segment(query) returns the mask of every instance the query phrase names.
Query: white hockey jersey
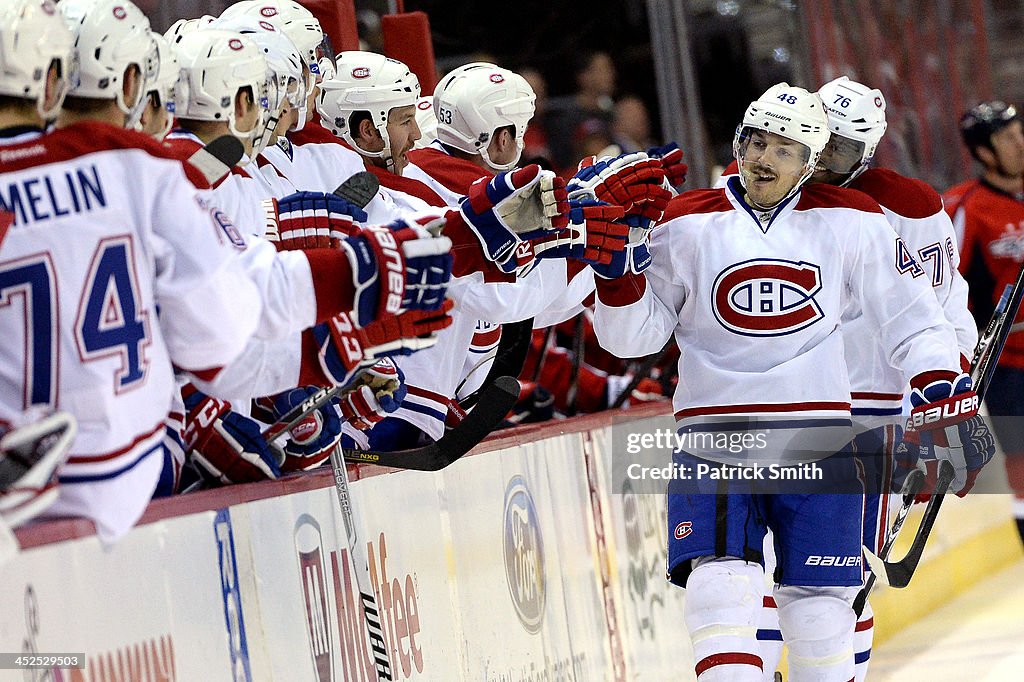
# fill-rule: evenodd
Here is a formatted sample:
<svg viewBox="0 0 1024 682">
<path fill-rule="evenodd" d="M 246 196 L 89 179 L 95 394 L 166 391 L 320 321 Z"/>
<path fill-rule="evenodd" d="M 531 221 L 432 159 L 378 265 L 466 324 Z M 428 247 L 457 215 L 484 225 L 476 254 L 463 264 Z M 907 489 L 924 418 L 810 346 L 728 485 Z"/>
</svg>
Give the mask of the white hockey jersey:
<svg viewBox="0 0 1024 682">
<path fill-rule="evenodd" d="M 92 518 L 102 539 L 110 542 L 135 523 L 150 498 L 161 467 L 160 445 L 174 387 L 172 365 L 208 377 L 238 356 L 260 320 L 262 306 L 259 291 L 245 275 L 240 254 L 244 244 L 230 219 L 195 190 L 181 163 L 145 136 L 97 123 L 81 123 L 49 134 L 29 133 L 0 140 L 0 202 L 16 219 L 0 249 L 0 322 L 5 342 L 0 345 L 0 417 L 38 403 L 73 413 L 80 425 L 66 464 L 60 469 L 61 491 L 54 513 Z"/>
<path fill-rule="evenodd" d="M 918 278 L 930 284 L 946 318 L 954 327 L 960 352 L 970 358 L 977 341 L 977 327 L 967 305 L 968 287 L 958 270 L 960 257 L 952 224 L 944 210 L 939 195 L 927 184 L 884 169 L 868 169 L 857 178 L 849 187 L 863 192 L 879 203 L 887 220 L 906 245 L 897 254 L 897 268 L 906 278 Z M 901 372 L 889 364 L 872 328 L 855 300 L 843 315 L 843 332 L 851 384 L 854 415 L 870 416 L 894 416 L 901 414 L 906 382 Z"/>
<path fill-rule="evenodd" d="M 768 215 L 759 216 L 744 203 L 738 179 L 733 179 L 725 189 L 689 191 L 672 200 L 664 223 L 654 231 L 651 244 L 653 263 L 644 276 L 599 285 L 595 329 L 602 346 L 621 356 L 639 356 L 657 352 L 673 333 L 680 349 L 679 382 L 672 401 L 682 426 L 732 420 L 740 416 L 835 419 L 850 416 L 850 387 L 840 326 L 842 314 L 852 300 L 859 303 L 889 362 L 909 378 L 932 369 L 959 370 L 959 354 L 955 332 L 942 313 L 928 281 L 899 274 L 896 257 L 903 243 L 884 219 L 877 204 L 860 192 L 823 185 L 808 185 Z"/>
</svg>

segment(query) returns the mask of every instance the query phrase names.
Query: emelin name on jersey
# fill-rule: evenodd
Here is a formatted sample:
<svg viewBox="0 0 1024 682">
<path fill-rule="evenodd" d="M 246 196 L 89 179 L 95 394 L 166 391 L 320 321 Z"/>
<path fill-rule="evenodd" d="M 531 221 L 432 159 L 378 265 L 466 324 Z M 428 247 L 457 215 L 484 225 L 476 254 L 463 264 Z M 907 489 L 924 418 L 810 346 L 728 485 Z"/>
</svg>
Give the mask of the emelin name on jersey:
<svg viewBox="0 0 1024 682">
<path fill-rule="evenodd" d="M 23 177 L 0 188 L 0 207 L 15 215 L 15 227 L 39 221 L 50 220 L 107 206 L 107 201 L 95 164 L 58 172 L 32 177 Z"/>
</svg>

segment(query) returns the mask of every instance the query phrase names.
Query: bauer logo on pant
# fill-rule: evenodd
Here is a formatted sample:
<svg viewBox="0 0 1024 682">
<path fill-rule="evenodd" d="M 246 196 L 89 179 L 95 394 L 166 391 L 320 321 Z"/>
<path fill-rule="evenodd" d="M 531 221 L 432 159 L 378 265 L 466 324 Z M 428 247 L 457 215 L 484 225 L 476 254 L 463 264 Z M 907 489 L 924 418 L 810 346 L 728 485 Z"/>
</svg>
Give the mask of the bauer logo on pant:
<svg viewBox="0 0 1024 682">
<path fill-rule="evenodd" d="M 776 336 L 788 334 L 804 329 L 824 317 L 822 310 L 813 297 L 821 290 L 821 275 L 819 266 L 810 263 L 770 259 L 754 259 L 727 267 L 717 277 L 712 290 L 712 308 L 718 322 L 731 332 L 749 336 Z"/>
<path fill-rule="evenodd" d="M 543 545 L 538 519 L 534 502 L 522 476 L 514 476 L 506 487 L 504 510 L 504 554 L 506 573 L 510 594 L 517 614 L 525 629 L 532 634 L 539 632 L 544 617 L 546 584 Z"/>
</svg>

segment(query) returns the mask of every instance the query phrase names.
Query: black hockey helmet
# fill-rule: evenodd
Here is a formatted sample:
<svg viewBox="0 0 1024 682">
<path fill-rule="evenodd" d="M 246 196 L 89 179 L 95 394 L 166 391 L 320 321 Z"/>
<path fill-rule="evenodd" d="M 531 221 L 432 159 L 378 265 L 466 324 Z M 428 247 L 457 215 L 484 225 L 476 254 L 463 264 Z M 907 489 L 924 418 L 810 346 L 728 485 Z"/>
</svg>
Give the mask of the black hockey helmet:
<svg viewBox="0 0 1024 682">
<path fill-rule="evenodd" d="M 980 146 L 991 148 L 990 138 L 995 133 L 1019 117 L 1017 108 L 1002 101 L 995 100 L 980 103 L 962 116 L 959 124 L 962 137 L 965 144 L 974 156 L 975 149 Z"/>
</svg>

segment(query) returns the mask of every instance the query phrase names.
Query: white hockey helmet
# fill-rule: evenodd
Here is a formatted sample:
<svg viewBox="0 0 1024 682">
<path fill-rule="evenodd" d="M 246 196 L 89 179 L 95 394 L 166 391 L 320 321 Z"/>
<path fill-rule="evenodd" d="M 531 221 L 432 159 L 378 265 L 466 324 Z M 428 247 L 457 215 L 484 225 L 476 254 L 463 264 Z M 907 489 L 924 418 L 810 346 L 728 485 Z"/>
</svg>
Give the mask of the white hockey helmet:
<svg viewBox="0 0 1024 682">
<path fill-rule="evenodd" d="M 176 46 L 181 72 L 175 91 L 175 108 L 177 117 L 183 119 L 227 122 L 231 134 L 239 138 L 252 140 L 253 149 L 260 148 L 267 131 L 270 104 L 268 94 L 270 88 L 269 69 L 262 50 L 250 38 L 234 32 L 214 29 L 206 29 L 185 34 Z M 251 130 L 239 131 L 235 117 L 235 99 L 242 89 L 249 89 L 260 114 L 256 123 Z"/>
<path fill-rule="evenodd" d="M 310 10 L 293 0 L 243 0 L 227 7 L 221 15 L 223 19 L 236 18 L 244 16 L 253 19 L 269 21 L 288 36 L 298 49 L 312 75 L 316 76 L 329 77 L 333 75 L 334 56 L 327 38 L 319 22 Z"/>
<path fill-rule="evenodd" d="M 438 120 L 437 137 L 444 144 L 471 154 L 480 154 L 487 165 L 497 171 L 509 170 L 518 163 L 524 144 L 523 140 L 528 123 L 534 114 L 536 97 L 529 83 L 517 73 L 486 62 L 476 62 L 456 68 L 442 79 L 434 90 L 434 109 Z M 510 163 L 498 164 L 489 159 L 487 150 L 495 130 L 512 125 L 518 153 Z"/>
<path fill-rule="evenodd" d="M 280 30 L 268 21 L 247 16 L 234 18 L 219 18 L 211 24 L 210 28 L 233 31 L 245 35 L 254 41 L 263 52 L 271 73 L 272 89 L 270 95 L 270 118 L 268 125 L 272 131 L 280 118 L 282 105 L 287 100 L 292 109 L 300 110 L 300 117 L 304 117 L 306 102 L 306 83 L 303 77 L 303 59 L 293 42 Z M 264 141 L 269 142 L 269 134 Z"/>
<path fill-rule="evenodd" d="M 14 0 L 0 4 L 0 94 L 23 99 L 35 100 L 38 112 L 43 119 L 52 118 L 59 108 L 72 78 L 73 36 L 51 0 Z M 60 83 L 56 105 L 47 110 L 45 106 L 47 76 L 50 67 L 55 61 L 59 70 Z"/>
<path fill-rule="evenodd" d="M 780 83 L 771 87 L 747 107 L 741 124 L 737 127 L 733 148 L 735 159 L 741 164 L 751 133 L 757 130 L 773 133 L 802 144 L 808 151 L 803 173 L 791 191 L 781 201 L 795 194 L 803 183 L 809 179 L 830 136 L 827 117 L 819 95 L 785 83 Z M 746 183 L 741 172 L 740 181 Z"/>
<path fill-rule="evenodd" d="M 146 103 L 149 86 L 159 67 L 156 44 L 153 40 L 149 20 L 130 0 L 61 0 L 58 6 L 74 36 L 77 63 L 76 78 L 68 95 L 77 97 L 106 100 L 113 99 L 127 118 L 126 128 L 135 126 Z M 143 80 L 136 99 L 130 103 L 125 101 L 123 82 L 125 73 L 133 66 L 137 67 Z"/>
<path fill-rule="evenodd" d="M 421 132 L 421 138 L 414 143 L 414 148 L 423 148 L 429 146 L 433 140 L 437 138 L 437 119 L 434 112 L 432 96 L 423 96 L 417 99 L 415 116 L 417 125 Z"/>
<path fill-rule="evenodd" d="M 16 527 L 41 513 L 55 501 L 58 495 L 57 469 L 64 462 L 77 430 L 74 417 L 64 411 L 39 417 L 23 416 L 27 423 L 9 430 L 0 426 L 0 515 L 9 526 Z"/>
<path fill-rule="evenodd" d="M 387 126 L 389 112 L 395 108 L 415 105 L 420 95 L 419 81 L 404 63 L 375 53 L 360 51 L 347 51 L 339 54 L 336 60 L 337 72 L 334 78 L 322 81 L 317 102 L 317 109 L 324 126 L 334 134 L 341 137 L 362 155 L 384 159 L 389 168 L 394 167 Z M 357 112 L 368 112 L 372 123 L 383 138 L 384 148 L 381 152 L 368 152 L 356 144 L 351 129 L 351 116 Z"/>
<path fill-rule="evenodd" d="M 875 154 L 877 147 L 887 128 L 885 113 L 886 105 L 884 97 L 880 91 L 851 80 L 846 76 L 842 76 L 820 87 L 818 93 L 822 100 L 828 120 L 828 126 L 831 133 L 859 143 L 863 146 L 860 163 L 852 169 L 845 171 L 851 174 L 843 184 L 847 184 L 866 169 Z"/>
<path fill-rule="evenodd" d="M 164 33 L 164 37 L 173 44 L 177 44 L 183 36 L 194 31 L 199 30 L 207 26 L 215 20 L 215 16 L 207 15 L 201 17 L 192 19 L 180 19 L 174 22 L 168 30 Z"/>
<path fill-rule="evenodd" d="M 162 139 L 169 132 L 173 122 L 175 108 L 174 103 L 174 90 L 179 74 L 179 65 L 174 48 L 168 40 L 161 35 L 154 32 L 152 36 L 157 48 L 158 65 L 155 79 L 148 85 L 148 92 L 156 94 L 159 106 L 163 107 L 167 113 L 164 130 L 158 135 L 158 139 Z"/>
</svg>

